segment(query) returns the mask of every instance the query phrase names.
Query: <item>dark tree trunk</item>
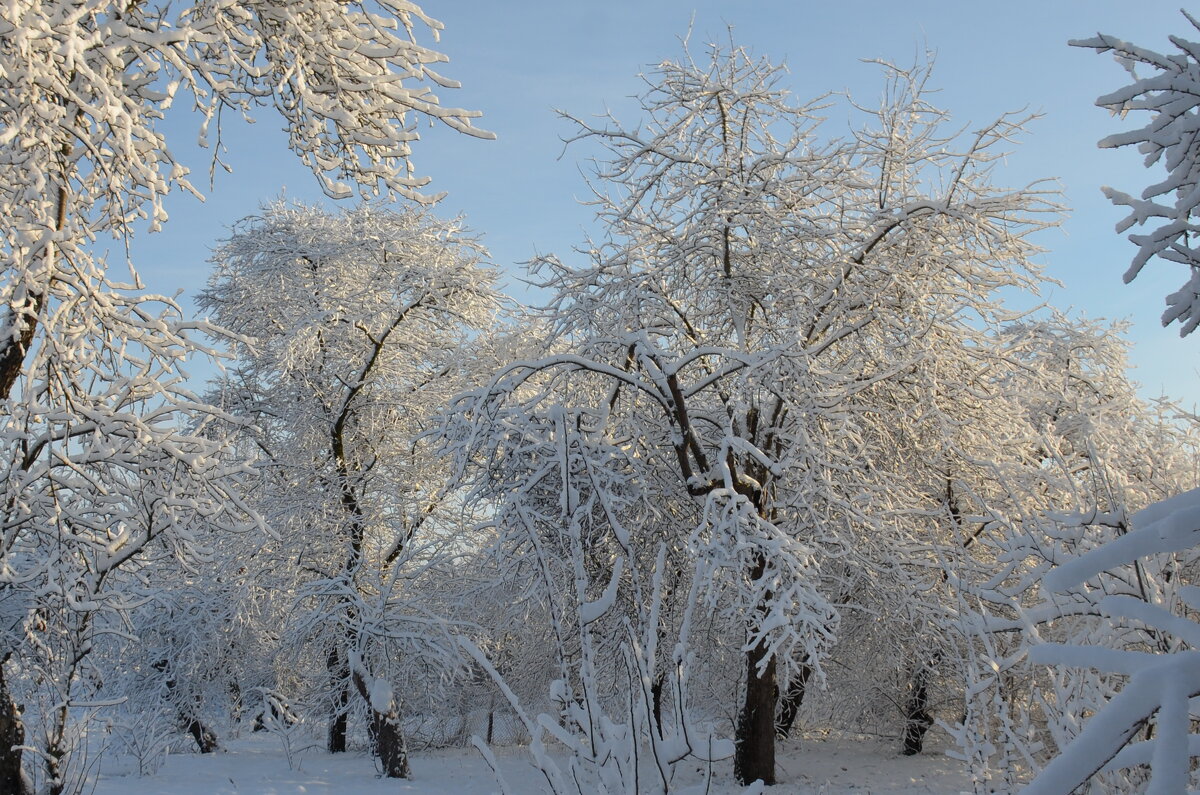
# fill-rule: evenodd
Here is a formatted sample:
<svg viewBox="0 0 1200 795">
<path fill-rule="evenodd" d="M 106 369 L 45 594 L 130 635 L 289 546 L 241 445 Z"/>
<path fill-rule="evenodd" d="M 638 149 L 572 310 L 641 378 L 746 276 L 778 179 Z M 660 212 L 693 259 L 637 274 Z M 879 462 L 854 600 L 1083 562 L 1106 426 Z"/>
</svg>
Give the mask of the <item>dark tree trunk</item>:
<svg viewBox="0 0 1200 795">
<path fill-rule="evenodd" d="M 371 695 L 363 677 L 356 671 L 353 675 L 353 682 L 360 695 L 367 703 L 371 713 L 371 721 L 369 729 L 373 753 L 380 761 L 386 778 L 409 778 L 411 774 L 408 759 L 406 742 L 403 734 L 399 712 L 394 703 L 390 704 L 386 712 L 377 710 L 371 700 Z"/>
<path fill-rule="evenodd" d="M 776 664 L 773 656 L 766 662 L 760 677 L 758 669 L 763 660 L 767 658 L 768 652 L 764 644 L 760 643 L 746 653 L 746 677 L 745 698 L 736 728 L 734 770 L 737 781 L 744 786 L 761 779 L 765 785 L 775 785 L 775 740 Z"/>
<path fill-rule="evenodd" d="M 168 674 L 166 685 L 168 701 L 174 702 L 179 724 L 194 737 L 200 753 L 205 754 L 219 750 L 219 744 L 216 734 L 194 715 L 187 714 L 191 711 L 185 704 L 180 703 L 176 696 L 177 680 L 169 674 L 170 666 L 169 660 L 163 659 L 153 665 L 156 670 Z"/>
<path fill-rule="evenodd" d="M 660 673 L 656 678 L 651 688 L 653 717 L 655 730 L 656 730 L 660 739 L 663 737 L 662 716 L 662 702 L 665 679 L 665 674 Z"/>
<path fill-rule="evenodd" d="M 746 654 L 746 689 L 744 703 L 738 719 L 735 746 L 734 772 L 739 783 L 746 785 L 761 779 L 765 785 L 775 784 L 775 704 L 776 698 L 775 661 L 772 657 L 766 664 L 760 677 L 758 671 L 759 665 L 766 656 L 766 649 L 760 644 Z"/>
<path fill-rule="evenodd" d="M 389 778 L 410 778 L 410 771 L 406 745 L 398 713 L 394 708 L 383 714 L 372 710 L 372 723 L 374 730 L 375 753 L 383 768 L 385 776 Z"/>
<path fill-rule="evenodd" d="M 788 739 L 806 694 L 807 685 L 812 673 L 812 667 L 806 663 L 802 663 L 789 681 L 781 702 L 776 727 L 776 736 L 780 739 Z"/>
<path fill-rule="evenodd" d="M 20 309 L 9 308 L 7 320 L 10 328 L 20 328 L 19 332 L 0 348 L 0 401 L 10 397 L 34 338 L 46 300 L 46 290 L 35 290 L 25 299 Z M 60 187 L 57 192 L 55 223 L 55 230 L 61 232 L 65 229 L 67 194 L 66 189 Z M 73 143 L 65 143 L 62 148 L 63 155 L 70 155 L 73 148 Z M 82 113 L 78 112 L 76 119 L 82 119 Z M 50 277 L 53 286 L 53 272 Z"/>
<path fill-rule="evenodd" d="M 235 680 L 229 684 L 229 692 L 231 700 L 231 715 L 234 725 L 239 725 L 245 712 L 245 707 L 240 686 Z"/>
<path fill-rule="evenodd" d="M 739 714 L 735 732 L 734 774 L 739 784 L 748 785 L 759 779 L 766 785 L 775 785 L 775 717 L 778 688 L 776 680 L 776 662 L 764 639 L 746 652 L 746 674 L 744 703 Z M 765 557 L 759 555 L 753 568 L 748 572 L 751 582 L 756 582 L 764 576 L 767 563 Z M 766 615 L 771 594 L 767 592 L 755 610 L 760 620 Z"/>
<path fill-rule="evenodd" d="M 0 662 L 0 792 L 15 795 L 31 795 L 21 770 L 22 754 L 20 747 L 24 744 L 25 730 L 19 708 L 14 702 L 8 689 L 3 668 L 4 662 Z"/>
<path fill-rule="evenodd" d="M 928 712 L 929 702 L 929 685 L 930 667 L 923 665 L 914 672 L 908 699 L 905 708 L 905 723 L 901 754 L 906 755 L 916 755 L 922 751 L 924 736 L 934 722 L 932 715 Z M 929 665 L 935 665 L 937 660 L 932 660 Z"/>
<path fill-rule="evenodd" d="M 45 757 L 45 768 L 47 779 L 45 791 L 51 795 L 63 795 L 67 785 L 62 776 L 62 764 L 65 754 L 61 748 L 48 748 Z"/>
<path fill-rule="evenodd" d="M 201 753 L 204 754 L 211 753 L 219 750 L 219 744 L 215 733 L 198 719 L 194 718 L 186 722 L 186 728 L 193 736 Z"/>
<path fill-rule="evenodd" d="M 9 327 L 21 329 L 0 348 L 0 401 L 10 397 L 34 338 L 46 300 L 47 290 L 32 290 L 18 311 L 9 306 L 7 319 Z M 68 195 L 66 187 L 59 187 L 56 192 L 55 231 L 62 232 L 65 228 Z M 65 156 L 70 156 L 74 146 L 73 142 L 63 143 L 60 151 Z M 76 123 L 82 122 L 83 112 L 76 109 Z M 54 283 L 54 274 L 50 272 L 50 288 Z M 60 181 L 66 184 L 69 180 L 64 177 Z"/>
<path fill-rule="evenodd" d="M 0 350 L 0 400 L 10 396 L 21 371 L 27 353 L 32 344 L 39 320 L 39 316 L 44 302 L 44 294 L 38 292 L 31 298 L 26 300 L 20 311 L 8 310 L 10 322 L 20 329 L 15 338 L 10 338 Z"/>
<path fill-rule="evenodd" d="M 327 750 L 331 753 L 345 752 L 347 745 L 347 727 L 349 696 L 349 665 L 339 652 L 338 648 L 334 645 L 327 658 L 327 667 L 335 693 L 335 699 L 328 729 Z"/>
<path fill-rule="evenodd" d="M 344 689 L 338 695 L 339 704 L 330 720 L 328 731 L 327 750 L 331 753 L 341 753 L 346 751 L 347 745 L 348 716 L 346 709 L 348 702 L 347 694 Z"/>
</svg>

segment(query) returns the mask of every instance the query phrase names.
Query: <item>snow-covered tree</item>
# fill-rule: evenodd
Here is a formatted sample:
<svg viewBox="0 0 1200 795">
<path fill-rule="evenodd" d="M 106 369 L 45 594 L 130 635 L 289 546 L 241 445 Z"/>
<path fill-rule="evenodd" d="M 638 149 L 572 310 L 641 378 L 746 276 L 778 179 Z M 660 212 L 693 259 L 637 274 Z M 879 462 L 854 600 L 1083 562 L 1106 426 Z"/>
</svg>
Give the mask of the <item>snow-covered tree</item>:
<svg viewBox="0 0 1200 795">
<path fill-rule="evenodd" d="M 1012 436 L 1019 432 L 1021 412 L 998 377 L 1014 366 L 1000 339 L 1015 315 L 999 300 L 1000 287 L 1036 290 L 1039 282 L 1023 232 L 1053 220 L 1054 204 L 1035 187 L 1010 193 L 991 186 L 989 161 L 1019 130 L 1019 119 L 1002 118 L 957 147 L 962 156 L 948 156 L 944 130 L 950 115 L 930 103 L 924 88 L 931 75 L 927 65 L 904 71 L 888 66 L 885 99 L 854 132 L 859 179 L 874 195 L 849 194 L 869 209 L 927 205 L 958 216 L 906 221 L 870 253 L 876 279 L 860 283 L 875 316 L 853 342 L 826 356 L 826 366 L 860 373 L 861 350 L 872 364 L 887 361 L 895 368 L 890 374 L 845 392 L 842 413 L 855 418 L 858 468 L 842 481 L 866 516 L 853 523 L 824 571 L 829 599 L 840 605 L 839 644 L 832 649 L 828 695 L 817 694 L 829 719 L 847 725 L 895 728 L 904 754 L 917 753 L 940 708 L 955 701 L 964 684 L 956 653 L 961 633 L 954 617 L 960 612 L 944 568 L 970 551 L 977 528 L 964 520 L 981 479 L 982 460 L 1003 461 L 1019 453 Z M 793 714 L 795 701 L 805 698 L 804 677 L 786 689 L 780 719 Z M 1006 201 L 1015 213 L 1001 217 Z"/>
<path fill-rule="evenodd" d="M 1047 461 L 1077 488 L 1064 493 L 1043 492 L 1046 504 L 1022 534 L 1024 549 L 1008 550 L 1006 570 L 992 580 L 996 605 L 1015 595 L 1035 593 L 1040 599 L 1009 622 L 1043 642 L 1029 651 L 1031 661 L 1050 664 L 1048 682 L 1035 708 L 1044 715 L 1048 743 L 1017 737 L 1025 731 L 1005 726 L 1005 743 L 1021 747 L 1036 768 L 1047 744 L 1053 756 L 1026 792 L 1106 791 L 1184 792 L 1196 789 L 1195 682 L 1195 593 L 1197 506 L 1194 474 L 1195 440 L 1179 429 L 1187 418 L 1155 422 L 1147 408 L 1087 376 L 1078 382 L 1095 407 L 1114 402 L 1116 411 L 1106 419 L 1084 411 L 1058 444 L 1046 447 Z M 1117 231 L 1148 225 L 1148 233 L 1129 235 L 1138 249 L 1125 280 L 1132 280 L 1153 257 L 1184 265 L 1189 278 L 1168 298 L 1163 323 L 1179 322 L 1182 336 L 1200 326 L 1200 259 L 1192 246 L 1197 206 L 1196 89 L 1200 84 L 1200 45 L 1172 35 L 1178 54 L 1164 55 L 1104 34 L 1070 43 L 1114 54 L 1134 78 L 1129 85 L 1096 101 L 1117 113 L 1149 111 L 1145 126 L 1101 140 L 1101 147 L 1137 146 L 1148 167 L 1162 162 L 1168 174 L 1137 197 L 1105 188 L 1111 201 L 1130 210 Z M 1003 583 L 1024 564 L 1017 583 Z M 1021 653 L 996 668 L 1013 665 Z M 1185 466 L 1170 470 L 1182 456 Z M 1184 12 L 1193 29 L 1200 26 Z"/>
<path fill-rule="evenodd" d="M 339 215 L 308 207 L 277 204 L 243 222 L 214 255 L 215 271 L 198 304 L 236 335 L 237 365 L 221 383 L 221 400 L 230 411 L 253 422 L 266 484 L 260 510 L 279 537 L 290 539 L 301 571 L 299 637 L 317 646 L 325 670 L 330 751 L 345 750 L 351 690 L 369 707 L 374 748 L 388 776 L 407 777 L 408 763 L 399 713 L 401 698 L 392 694 L 396 664 L 439 654 L 440 629 L 406 606 L 408 582 L 435 568 L 440 518 L 457 509 L 444 488 L 445 468 L 437 465 L 418 438 L 451 395 L 467 386 L 469 336 L 489 325 L 498 307 L 480 247 L 459 228 L 419 209 L 383 210 L 366 206 Z"/>
<path fill-rule="evenodd" d="M 1164 326 L 1178 321 L 1181 336 L 1192 333 L 1200 324 L 1200 251 L 1193 242 L 1200 229 L 1200 155 L 1196 142 L 1200 104 L 1200 44 L 1177 35 L 1169 37 L 1178 52 L 1166 55 L 1103 33 L 1091 38 L 1070 41 L 1072 45 L 1111 53 L 1128 70 L 1133 82 L 1096 100 L 1096 104 L 1124 117 L 1131 113 L 1146 121 L 1143 126 L 1106 137 L 1098 143 L 1103 148 L 1134 146 L 1144 157 L 1147 168 L 1161 163 L 1166 172 L 1163 180 L 1151 183 L 1137 197 L 1106 186 L 1104 193 L 1115 204 L 1129 209 L 1129 215 L 1116 226 L 1119 233 L 1135 227 L 1147 230 L 1128 236 L 1138 249 L 1124 278 L 1128 283 L 1155 257 L 1184 266 L 1186 278 L 1180 289 L 1166 297 L 1168 307 L 1161 318 Z M 1194 29 L 1200 30 L 1196 19 L 1183 10 L 1183 14 Z"/>
<path fill-rule="evenodd" d="M 71 705 L 88 700 L 104 677 L 89 656 L 105 632 L 125 632 L 124 617 L 139 602 L 136 592 L 147 568 L 163 557 L 204 558 L 214 531 L 252 524 L 233 477 L 243 468 L 225 441 L 188 430 L 198 415 L 196 399 L 181 386 L 180 360 L 195 349 L 180 332 L 188 326 L 173 306 L 159 315 L 152 311 L 153 301 L 112 296 L 93 313 L 81 299 L 57 307 L 51 323 L 94 357 L 86 361 L 56 338 L 44 335 L 34 356 L 40 368 L 18 381 L 19 396 L 9 399 L 3 432 L 4 516 L 5 535 L 0 550 L 0 596 L 7 602 L 4 659 L 22 673 L 9 686 L 30 708 L 26 721 L 37 733 L 24 744 L 39 749 L 47 789 L 55 793 L 79 785 L 70 758 L 74 745 Z M 2 705 L 10 732 L 21 732 L 12 699 Z M 13 751 L 10 770 L 19 768 L 19 751 Z"/>
<path fill-rule="evenodd" d="M 871 496 L 883 493 L 863 437 L 874 389 L 911 371 L 927 353 L 915 344 L 934 322 L 953 325 L 959 315 L 982 314 L 993 289 L 1029 283 L 1027 231 L 1040 223 L 1032 213 L 1043 205 L 1036 192 L 996 190 L 986 180 L 993 149 L 1016 130 L 1010 119 L 984 129 L 962 154 L 952 154 L 938 132 L 944 117 L 920 94 L 924 73 L 895 70 L 885 108 L 858 139 L 820 142 L 815 107 L 793 105 L 776 68 L 737 49 L 699 64 L 689 59 L 661 64 L 642 99 L 648 117 L 635 129 L 608 118 L 599 125 L 578 121 L 580 136 L 607 150 L 593 184 L 604 237 L 581 250 L 586 261 L 575 266 L 549 256 L 536 263 L 543 283 L 557 293 L 546 314 L 554 340 L 547 356 L 507 366 L 487 388 L 461 401 L 458 409 L 478 425 L 517 421 L 546 427 L 566 416 L 561 444 L 612 445 L 642 469 L 674 481 L 670 493 L 691 502 L 673 536 L 689 571 L 699 572 L 704 605 L 728 619 L 742 657 L 743 693 L 736 723 L 735 771 L 739 780 L 773 782 L 778 679 L 804 681 L 826 656 L 838 621 L 831 602 L 841 595 L 839 566 L 825 566 L 823 552 L 846 553 L 860 531 L 886 531 Z M 466 439 L 463 449 L 484 460 L 497 436 L 485 432 Z M 526 492 L 500 489 L 494 498 L 521 502 Z M 642 547 L 642 560 L 652 561 L 656 542 Z M 512 429 L 514 441 L 534 432 Z"/>
<path fill-rule="evenodd" d="M 189 169 L 173 159 L 158 122 L 178 99 L 200 111 L 203 140 L 219 135 L 220 114 L 226 110 L 247 114 L 259 106 L 272 106 L 285 117 L 290 144 L 332 197 L 348 195 L 353 184 L 366 195 L 390 193 L 417 199 L 428 180 L 414 177 L 408 159 L 417 117 L 432 117 L 470 135 L 489 136 L 470 124 L 479 113 L 442 106 L 429 86 L 454 86 L 433 68 L 446 57 L 415 42 L 421 25 L 436 33 L 441 27 L 411 2 L 340 3 L 327 0 L 280 5 L 267 2 L 238 6 L 202 2 L 192 5 L 95 3 L 85 7 L 59 3 L 21 2 L 6 6 L 0 20 L 0 59 L 4 89 L 0 104 L 0 157 L 6 177 L 0 187 L 0 212 L 6 220 L 3 239 L 5 330 L 0 357 L 0 394 L 10 395 L 29 355 L 35 351 L 34 331 L 53 316 L 53 306 L 72 295 L 88 295 L 81 281 L 103 283 L 103 265 L 87 256 L 89 243 L 101 234 L 126 235 L 138 219 L 156 228 L 168 218 L 162 201 L 173 187 L 196 193 L 187 179 Z"/>
<path fill-rule="evenodd" d="M 207 408 L 185 389 L 181 366 L 189 356 L 211 354 L 173 300 L 139 295 L 140 281 L 130 265 L 128 278 L 111 278 L 101 247 L 105 237 L 126 240 L 138 223 L 155 230 L 166 220 L 165 197 L 175 187 L 194 194 L 186 167 L 172 156 L 160 121 L 176 102 L 197 113 L 202 142 L 215 144 L 214 167 L 219 163 L 221 116 L 227 111 L 244 115 L 269 106 L 284 117 L 290 144 L 331 196 L 388 194 L 420 199 L 425 180 L 414 176 L 408 158 L 418 118 L 435 118 L 464 133 L 488 136 L 470 124 L 478 113 L 442 106 L 432 88 L 454 86 L 434 69 L 446 57 L 418 43 L 423 28 L 435 36 L 440 26 L 411 2 L 198 4 L 19 2 L 0 8 L 0 312 L 0 400 L 4 401 L 0 446 L 5 530 L 0 555 L 0 582 L 28 631 L 8 632 L 0 658 L 30 675 L 4 678 L 10 689 L 33 684 L 34 670 L 61 693 L 48 699 L 55 713 L 36 716 L 47 728 L 40 746 L 52 792 L 73 786 L 62 777 L 64 724 L 74 702 L 72 672 L 87 659 L 92 610 L 123 580 L 113 572 L 139 568 L 156 544 L 187 555 L 200 542 L 185 529 L 235 500 L 221 498 L 220 476 L 235 466 L 222 458 L 223 443 L 180 429 L 202 425 Z M 20 751 L 7 742 L 24 731 L 13 701 L 0 698 L 0 775 L 8 791 L 21 792 Z M 52 658 L 68 668 L 44 668 Z"/>
<path fill-rule="evenodd" d="M 1125 371 L 1125 349 L 1119 326 L 1055 317 L 1016 324 L 1004 336 L 1013 367 L 1002 373 L 1002 388 L 1021 409 L 1024 421 L 1011 426 L 1018 432 L 1004 440 L 1016 454 L 1003 458 L 983 444 L 976 450 L 985 468 L 972 494 L 962 501 L 967 522 L 978 527 L 970 557 L 950 571 L 963 611 L 969 681 L 965 721 L 955 730 L 982 791 L 995 776 L 1011 789 L 1021 782 L 1020 768 L 1038 769 L 1079 734 L 1088 714 L 1098 711 L 1122 685 L 1121 672 L 1097 666 L 1046 668 L 1029 664 L 1028 648 L 1047 642 L 1078 648 L 1088 645 L 1121 652 L 1169 651 L 1166 635 L 1133 622 L 1123 626 L 1113 622 L 1104 603 L 1111 596 L 1172 604 L 1186 579 L 1184 559 L 1158 555 L 1118 567 L 1056 592 L 1049 591 L 1055 566 L 1116 542 L 1131 530 L 1130 517 L 1137 510 L 1195 484 L 1194 444 L 1168 408 L 1154 408 L 1139 398 Z M 1137 788 L 1140 772 L 1110 772 L 1089 782 L 1097 792 L 1124 792 Z"/>
</svg>

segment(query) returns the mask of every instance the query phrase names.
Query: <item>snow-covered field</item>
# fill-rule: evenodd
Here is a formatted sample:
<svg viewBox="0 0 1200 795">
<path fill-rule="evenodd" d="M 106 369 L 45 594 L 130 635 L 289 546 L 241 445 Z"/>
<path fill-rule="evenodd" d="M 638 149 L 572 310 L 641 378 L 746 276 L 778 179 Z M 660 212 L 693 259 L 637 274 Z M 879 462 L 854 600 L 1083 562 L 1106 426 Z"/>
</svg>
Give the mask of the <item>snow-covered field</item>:
<svg viewBox="0 0 1200 795">
<path fill-rule="evenodd" d="M 368 755 L 352 753 L 333 756 L 315 747 L 300 755 L 291 768 L 278 741 L 267 735 L 231 741 L 226 751 L 212 755 L 183 754 L 170 756 L 155 776 L 138 777 L 133 763 L 118 757 L 106 758 L 95 795 L 311 795 L 487 795 L 500 791 L 491 772 L 478 753 L 468 748 L 434 751 L 413 755 L 413 779 L 402 781 L 379 778 Z M 937 749 L 916 757 L 897 756 L 894 743 L 870 739 L 807 740 L 783 745 L 778 764 L 779 784 L 768 792 L 790 795 L 857 793 L 874 795 L 953 794 L 972 789 L 959 763 Z M 545 792 L 540 775 L 519 747 L 496 750 L 502 774 L 513 794 Z M 678 792 L 698 795 L 706 791 L 703 768 L 681 768 Z M 744 790 L 734 784 L 728 762 L 712 770 L 712 795 L 739 793 Z"/>
</svg>

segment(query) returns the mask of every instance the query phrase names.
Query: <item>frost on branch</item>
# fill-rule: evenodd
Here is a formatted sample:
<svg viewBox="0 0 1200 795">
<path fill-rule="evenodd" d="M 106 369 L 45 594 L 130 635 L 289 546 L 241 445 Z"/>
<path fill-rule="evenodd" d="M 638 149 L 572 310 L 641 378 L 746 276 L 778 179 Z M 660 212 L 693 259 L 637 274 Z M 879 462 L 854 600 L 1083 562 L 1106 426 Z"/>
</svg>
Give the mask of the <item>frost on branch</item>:
<svg viewBox="0 0 1200 795">
<path fill-rule="evenodd" d="M 174 159 L 163 132 L 165 114 L 176 101 L 192 105 L 203 117 L 201 142 L 214 135 L 214 166 L 220 162 L 220 117 L 227 111 L 247 115 L 259 107 L 272 106 L 285 118 L 291 146 L 331 195 L 398 196 L 427 201 L 420 191 L 427 181 L 413 176 L 409 155 L 417 118 L 435 118 L 462 132 L 488 137 L 470 123 L 479 113 L 442 106 L 432 88 L 454 86 L 433 68 L 446 57 L 417 43 L 418 29 L 441 27 L 406 0 L 358 3 L 318 0 L 286 4 L 205 2 L 179 8 L 167 3 L 48 3 L 19 0 L 0 7 L 0 215 L 5 221 L 0 230 L 0 397 L 10 397 L 23 369 L 39 371 L 31 356 L 52 355 L 36 338 L 38 331 L 56 339 L 50 348 L 83 361 L 90 357 L 77 346 L 81 337 L 55 327 L 59 306 L 99 307 L 120 284 L 111 281 L 94 248 L 102 237 L 127 238 L 139 220 L 154 230 L 167 220 L 164 198 L 174 187 L 193 193 L 188 168 Z M 129 288 L 140 287 L 134 273 Z"/>
<path fill-rule="evenodd" d="M 700 667 L 690 644 L 704 574 L 689 578 L 689 552 L 681 547 L 677 522 L 694 520 L 686 497 L 677 490 L 649 492 L 659 478 L 645 464 L 642 445 L 631 438 L 621 442 L 598 431 L 590 411 L 565 405 L 570 399 L 602 396 L 604 383 L 576 383 L 569 396 L 551 379 L 527 380 L 522 390 L 532 402 L 526 405 L 497 405 L 490 422 L 473 428 L 460 424 L 467 417 L 449 418 L 445 430 L 455 437 L 464 432 L 476 437 L 457 451 L 474 459 L 462 474 L 477 496 L 493 505 L 494 555 L 511 605 L 503 611 L 502 626 L 520 621 L 522 634 L 535 627 L 529 612 L 547 626 L 537 655 L 551 681 L 548 691 L 517 693 L 525 671 L 501 670 L 472 643 L 464 643 L 503 694 L 530 737 L 529 751 L 554 793 L 668 793 L 672 788 L 678 766 L 685 761 L 728 756 L 730 746 L 703 726 L 689 697 L 688 678 Z M 571 753 L 564 763 L 549 756 L 547 742 L 558 741 Z M 465 406 L 477 406 L 489 389 L 459 398 Z M 494 653 L 514 652 L 496 644 Z"/>
<path fill-rule="evenodd" d="M 1144 230 L 1128 236 L 1138 249 L 1124 278 L 1127 283 L 1136 277 L 1153 257 L 1184 266 L 1187 278 L 1177 291 L 1167 296 L 1162 325 L 1179 322 L 1181 337 L 1192 333 L 1200 324 L 1200 251 L 1194 243 L 1200 230 L 1200 154 L 1196 140 L 1200 130 L 1200 44 L 1175 35 L 1169 38 L 1179 53 L 1163 54 L 1102 34 L 1092 38 L 1071 41 L 1072 45 L 1111 53 L 1127 69 L 1133 79 L 1127 86 L 1097 99 L 1096 104 L 1124 117 L 1132 112 L 1145 123 L 1141 127 L 1106 137 L 1098 143 L 1102 148 L 1136 147 L 1147 168 L 1161 164 L 1166 173 L 1162 180 L 1148 185 L 1138 197 L 1106 186 L 1104 193 L 1114 204 L 1128 208 L 1130 214 L 1116 226 L 1119 233 L 1135 227 Z M 1200 30 L 1197 21 L 1184 10 L 1183 14 L 1195 29 Z M 1139 75 L 1139 67 L 1148 67 L 1150 74 Z"/>
</svg>

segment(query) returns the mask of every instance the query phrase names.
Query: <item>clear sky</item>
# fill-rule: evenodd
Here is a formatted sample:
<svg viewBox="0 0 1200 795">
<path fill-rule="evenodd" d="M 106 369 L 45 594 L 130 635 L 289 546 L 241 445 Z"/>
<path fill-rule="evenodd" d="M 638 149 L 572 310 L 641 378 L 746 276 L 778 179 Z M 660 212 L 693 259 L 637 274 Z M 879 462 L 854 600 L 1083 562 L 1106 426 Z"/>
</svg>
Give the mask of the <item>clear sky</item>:
<svg viewBox="0 0 1200 795">
<path fill-rule="evenodd" d="M 789 67 L 788 85 L 801 100 L 844 90 L 864 104 L 875 104 L 883 88 L 879 68 L 862 60 L 881 58 L 906 66 L 927 49 L 936 54 L 935 100 L 961 123 L 982 126 L 1004 112 L 1025 108 L 1042 114 L 994 177 L 997 183 L 1014 187 L 1042 177 L 1058 178 L 1070 211 L 1060 228 L 1039 234 L 1046 273 L 1064 284 L 1048 289 L 1044 298 L 1062 309 L 1131 322 L 1133 375 L 1148 397 L 1164 394 L 1191 407 L 1200 402 L 1200 333 L 1184 340 L 1158 323 L 1166 295 L 1184 281 L 1179 266 L 1151 264 L 1131 286 L 1120 280 L 1134 252 L 1113 227 L 1123 214 L 1102 198 L 1101 184 L 1137 193 L 1159 173 L 1146 171 L 1135 152 L 1097 149 L 1096 140 L 1131 125 L 1094 106 L 1095 98 L 1124 84 L 1127 73 L 1109 57 L 1067 46 L 1067 40 L 1105 32 L 1164 52 L 1169 33 L 1200 38 L 1171 2 L 1088 0 L 937 0 L 810 2 L 803 0 L 661 0 L 582 2 L 563 0 L 421 0 L 423 9 L 446 25 L 437 48 L 451 57 L 441 72 L 462 82 L 462 89 L 439 91 L 444 104 L 483 110 L 479 125 L 498 134 L 498 141 L 478 141 L 441 128 L 424 129 L 413 155 L 418 173 L 433 177 L 431 190 L 449 192 L 439 209 L 445 216 L 463 214 L 490 250 L 512 293 L 523 298 L 521 263 L 538 252 L 565 255 L 594 227 L 581 174 L 587 150 L 561 145 L 573 129 L 553 109 L 584 116 L 610 109 L 624 122 L 636 123 L 637 106 L 629 97 L 642 89 L 638 75 L 680 52 L 680 39 L 691 25 L 692 46 L 727 40 L 730 26 L 736 42 Z M 181 193 L 168 201 L 171 220 L 160 234 L 140 238 L 133 249 L 135 262 L 151 291 L 192 295 L 207 280 L 209 251 L 233 223 L 279 195 L 307 201 L 322 200 L 314 179 L 289 154 L 274 111 L 262 108 L 253 127 L 235 121 L 223 133 L 234 174 L 219 173 L 204 205 Z M 182 114 L 169 120 L 173 153 L 192 167 L 197 184 L 207 186 L 207 153 L 194 147 L 197 121 Z M 843 135 L 846 125 L 830 118 L 827 135 Z"/>
</svg>

